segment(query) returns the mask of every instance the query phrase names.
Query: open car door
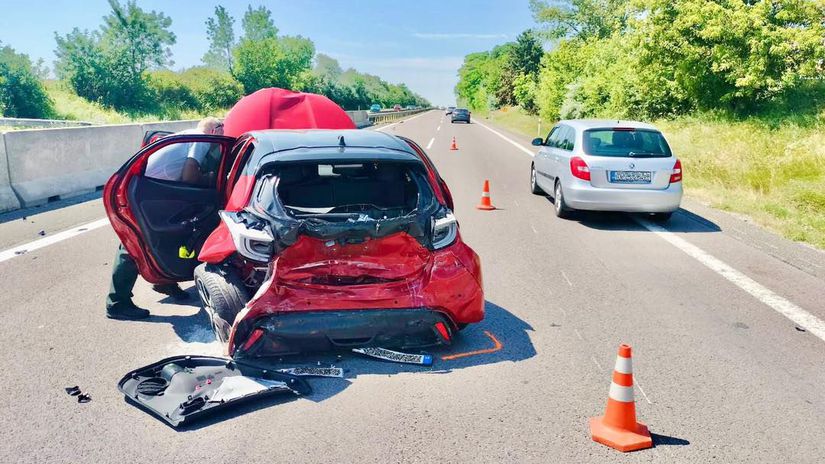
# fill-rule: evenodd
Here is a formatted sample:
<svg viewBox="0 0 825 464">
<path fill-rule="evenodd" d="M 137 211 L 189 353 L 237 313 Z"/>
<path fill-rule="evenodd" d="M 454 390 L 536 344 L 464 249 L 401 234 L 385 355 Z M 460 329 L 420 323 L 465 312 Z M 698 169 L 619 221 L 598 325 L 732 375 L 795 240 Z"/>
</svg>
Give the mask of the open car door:
<svg viewBox="0 0 825 464">
<path fill-rule="evenodd" d="M 120 168 L 107 182 L 104 189 L 104 205 L 113 228 L 128 252 L 134 259 L 143 278 L 152 283 L 167 283 L 192 279 L 194 269 L 198 263 L 195 257 L 206 237 L 219 223 L 218 211 L 223 205 L 226 173 L 231 163 L 231 148 L 236 138 L 216 135 L 192 134 L 165 136 L 143 148 Z"/>
</svg>

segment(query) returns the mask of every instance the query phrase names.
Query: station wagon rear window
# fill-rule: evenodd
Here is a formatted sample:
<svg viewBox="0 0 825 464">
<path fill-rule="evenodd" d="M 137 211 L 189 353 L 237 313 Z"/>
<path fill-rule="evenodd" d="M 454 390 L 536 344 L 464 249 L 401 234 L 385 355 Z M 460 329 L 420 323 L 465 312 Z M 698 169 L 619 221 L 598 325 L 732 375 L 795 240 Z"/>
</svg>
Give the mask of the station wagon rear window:
<svg viewBox="0 0 825 464">
<path fill-rule="evenodd" d="M 594 156 L 646 158 L 657 157 L 671 157 L 672 153 L 664 137 L 659 131 L 647 129 L 621 128 L 600 128 L 587 130 L 583 134 L 584 150 L 586 154 Z"/>
</svg>

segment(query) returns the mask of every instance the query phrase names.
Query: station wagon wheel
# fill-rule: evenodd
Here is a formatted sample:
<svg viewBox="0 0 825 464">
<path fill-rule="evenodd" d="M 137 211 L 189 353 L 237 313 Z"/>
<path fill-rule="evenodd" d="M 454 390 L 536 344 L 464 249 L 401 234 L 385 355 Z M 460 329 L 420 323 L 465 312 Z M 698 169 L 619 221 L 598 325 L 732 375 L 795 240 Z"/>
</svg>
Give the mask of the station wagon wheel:
<svg viewBox="0 0 825 464">
<path fill-rule="evenodd" d="M 530 187 L 531 193 L 538 195 L 543 195 L 544 191 L 541 188 L 537 183 L 537 174 L 534 165 L 531 165 L 531 172 Z"/>
<path fill-rule="evenodd" d="M 554 204 L 554 210 L 557 217 L 565 219 L 570 217 L 571 213 L 570 209 L 565 203 L 561 182 L 557 181 L 555 185 Z"/>
</svg>

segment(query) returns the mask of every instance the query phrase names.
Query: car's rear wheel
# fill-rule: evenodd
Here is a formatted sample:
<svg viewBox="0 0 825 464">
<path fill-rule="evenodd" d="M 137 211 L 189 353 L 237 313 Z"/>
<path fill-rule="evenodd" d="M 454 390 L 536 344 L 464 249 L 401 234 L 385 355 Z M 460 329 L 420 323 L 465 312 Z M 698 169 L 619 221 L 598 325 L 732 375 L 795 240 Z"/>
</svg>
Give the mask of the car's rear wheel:
<svg viewBox="0 0 825 464">
<path fill-rule="evenodd" d="M 573 210 L 566 205 L 564 198 L 561 182 L 557 181 L 555 185 L 554 194 L 554 210 L 557 217 L 564 219 L 571 217 Z"/>
<path fill-rule="evenodd" d="M 531 169 L 530 186 L 531 193 L 538 195 L 543 195 L 546 193 L 542 189 L 537 183 L 537 173 L 534 166 L 535 165 L 531 165 Z"/>
<path fill-rule="evenodd" d="M 666 212 L 664 213 L 655 213 L 652 215 L 652 219 L 657 222 L 660 223 L 664 223 L 668 221 L 669 221 L 673 214 L 673 212 Z"/>
<path fill-rule="evenodd" d="M 195 284 L 203 307 L 210 319 L 211 324 L 217 339 L 224 343 L 228 341 L 231 328 L 236 316 L 249 300 L 249 296 L 241 278 L 234 269 L 227 267 L 222 267 L 205 263 L 198 266 L 194 272 Z"/>
</svg>

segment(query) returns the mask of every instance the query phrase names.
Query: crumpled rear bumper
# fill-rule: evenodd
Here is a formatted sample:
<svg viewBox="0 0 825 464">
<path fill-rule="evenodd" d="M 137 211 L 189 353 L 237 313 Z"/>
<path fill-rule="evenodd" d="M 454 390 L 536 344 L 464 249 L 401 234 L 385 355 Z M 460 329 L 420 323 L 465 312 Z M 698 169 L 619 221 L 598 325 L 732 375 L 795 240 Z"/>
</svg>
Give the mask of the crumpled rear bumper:
<svg viewBox="0 0 825 464">
<path fill-rule="evenodd" d="M 323 241 L 302 237 L 273 262 L 270 278 L 236 318 L 230 335 L 228 353 L 238 357 L 241 351 L 251 350 L 264 336 L 255 329 L 260 329 L 273 343 L 261 351 L 276 354 L 329 350 L 342 347 L 378 346 L 386 348 L 413 348 L 441 343 L 433 329 L 439 322 L 451 332 L 460 325 L 482 321 L 484 314 L 484 300 L 480 259 L 459 237 L 453 245 L 434 251 L 423 248 L 409 235 L 402 233 L 359 244 L 327 246 Z M 354 279 L 356 284 L 342 283 Z"/>
<path fill-rule="evenodd" d="M 251 335 L 233 354 L 234 359 L 255 358 L 305 353 L 345 350 L 362 347 L 391 347 L 401 349 L 410 349 L 449 344 L 455 327 L 444 313 L 426 308 L 384 309 L 329 311 L 309 311 L 272 314 L 258 319 L 251 323 L 247 329 Z"/>
</svg>

